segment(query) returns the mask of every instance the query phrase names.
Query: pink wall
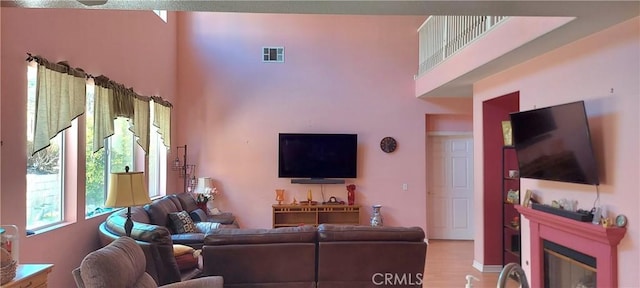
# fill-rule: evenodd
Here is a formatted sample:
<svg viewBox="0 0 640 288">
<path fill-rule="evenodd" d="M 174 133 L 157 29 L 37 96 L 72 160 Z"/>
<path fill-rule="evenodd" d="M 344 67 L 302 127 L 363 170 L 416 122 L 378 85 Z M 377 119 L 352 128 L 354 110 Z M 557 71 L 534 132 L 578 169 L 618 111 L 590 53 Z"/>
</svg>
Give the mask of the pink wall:
<svg viewBox="0 0 640 288">
<path fill-rule="evenodd" d="M 73 67 L 80 67 L 94 75 L 104 74 L 116 81 L 131 87 L 141 95 L 158 95 L 174 103 L 176 92 L 176 29 L 174 13 L 170 13 L 168 25 L 150 11 L 65 10 L 1 8 L 1 58 L 2 105 L 1 118 L 3 147 L 0 204 L 0 224 L 17 224 L 24 233 L 26 210 L 25 184 L 26 150 L 25 124 L 27 52 L 41 55 L 52 61 L 67 60 Z M 49 278 L 49 287 L 76 287 L 70 274 L 87 253 L 99 247 L 97 226 L 106 216 L 84 219 L 84 160 L 74 169 L 80 177 L 67 186 L 68 190 L 77 191 L 75 199 L 78 204 L 72 207 L 72 211 L 67 211 L 75 221 L 51 231 L 20 239 L 20 262 L 25 263 L 53 263 L 55 267 Z M 77 145 L 84 151 L 84 143 L 80 141 Z"/>
<path fill-rule="evenodd" d="M 425 167 L 425 113 L 459 113 L 460 108 L 445 101 L 433 103 L 415 98 L 413 76 L 416 71 L 418 42 L 416 30 L 425 17 L 386 16 L 285 15 L 209 13 L 180 13 L 179 18 L 179 88 L 177 144 L 187 144 L 199 176 L 213 176 L 223 195 L 216 199 L 216 205 L 223 210 L 235 213 L 243 227 L 272 227 L 271 206 L 274 202 L 274 189 L 286 189 L 286 202 L 290 202 L 294 196 L 301 201 L 308 189 L 312 189 L 315 199 L 320 199 L 320 191 L 323 187 L 326 195 L 346 199 L 345 185 L 299 185 L 277 177 L 277 136 L 279 132 L 307 132 L 358 133 L 359 141 L 358 178 L 346 181 L 357 185 L 356 203 L 365 206 L 360 222 L 367 223 L 373 204 L 383 204 L 382 212 L 388 225 L 426 226 Z M 261 46 L 285 46 L 285 63 L 267 64 L 261 62 Z M 386 136 L 394 136 L 398 141 L 398 151 L 386 155 L 379 149 L 379 141 Z M 402 191 L 402 183 L 408 183 L 409 191 Z"/>
<path fill-rule="evenodd" d="M 599 164 L 601 182 L 600 189 L 600 204 L 606 206 L 610 216 L 615 217 L 618 213 L 626 214 L 630 223 L 625 238 L 620 242 L 618 264 L 633 270 L 619 269 L 619 287 L 637 287 L 640 283 L 639 273 L 635 273 L 640 263 L 640 228 L 637 224 L 640 219 L 640 215 L 637 208 L 640 204 L 638 189 L 640 185 L 640 151 L 640 132 L 638 126 L 640 122 L 640 88 L 638 84 L 640 72 L 640 17 L 628 21 L 570 44 L 474 84 L 474 133 L 476 140 L 484 137 L 481 125 L 483 117 L 482 101 L 513 91 L 520 91 L 520 109 L 524 110 L 581 100 L 585 101 L 595 153 Z M 579 200 L 579 208 L 590 209 L 596 198 L 596 188 L 592 186 L 526 179 L 521 180 L 521 191 L 533 190 L 545 204 L 562 197 Z M 528 272 L 530 259 L 528 221 L 524 219 L 522 225 L 523 244 L 522 263 Z M 485 260 L 479 247 L 483 243 L 476 243 L 475 259 L 481 263 Z M 475 174 L 475 187 L 483 187 L 483 173 Z M 475 152 L 481 158 L 483 149 L 481 141 L 476 141 Z M 479 160 L 476 166 L 478 172 L 483 164 Z M 484 192 L 476 190 L 476 197 Z"/>
<path fill-rule="evenodd" d="M 430 114 L 426 116 L 426 128 L 427 132 L 436 132 L 440 131 L 455 132 L 471 132 L 473 128 L 473 119 L 472 114 L 450 114 L 438 115 Z M 468 102 L 471 102 L 470 98 Z"/>
</svg>

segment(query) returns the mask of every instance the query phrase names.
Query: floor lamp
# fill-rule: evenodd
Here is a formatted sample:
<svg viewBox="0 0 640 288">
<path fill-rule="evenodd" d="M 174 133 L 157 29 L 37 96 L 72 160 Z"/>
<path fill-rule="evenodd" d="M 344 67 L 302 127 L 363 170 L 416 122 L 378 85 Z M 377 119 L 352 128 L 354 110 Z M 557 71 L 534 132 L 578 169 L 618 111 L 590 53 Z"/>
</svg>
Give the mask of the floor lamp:
<svg viewBox="0 0 640 288">
<path fill-rule="evenodd" d="M 146 187 L 144 173 L 142 172 L 133 172 L 129 173 L 129 167 L 126 165 L 124 173 L 111 173 L 109 185 L 109 192 L 104 207 L 119 208 L 127 207 L 127 219 L 124 226 L 126 234 L 126 236 L 130 237 L 133 226 L 133 222 L 131 219 L 131 206 L 137 206 L 147 204 L 151 202 Z"/>
</svg>

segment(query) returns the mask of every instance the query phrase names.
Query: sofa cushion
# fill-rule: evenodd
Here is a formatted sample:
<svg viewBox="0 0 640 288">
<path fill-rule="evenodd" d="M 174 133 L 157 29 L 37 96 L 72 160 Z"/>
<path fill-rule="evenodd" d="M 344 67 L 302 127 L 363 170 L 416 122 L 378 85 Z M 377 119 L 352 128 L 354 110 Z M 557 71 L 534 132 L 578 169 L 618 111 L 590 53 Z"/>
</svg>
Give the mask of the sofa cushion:
<svg viewBox="0 0 640 288">
<path fill-rule="evenodd" d="M 193 221 L 196 222 L 207 221 L 207 215 L 205 211 L 199 208 L 197 208 L 189 213 Z"/>
<path fill-rule="evenodd" d="M 207 216 L 207 221 L 210 222 L 214 222 L 224 224 L 237 224 L 236 221 L 236 217 L 231 213 L 227 212 L 223 212 L 223 213 L 214 214 L 210 215 Z"/>
<path fill-rule="evenodd" d="M 149 224 L 150 222 L 149 216 L 143 206 L 134 206 L 136 207 L 131 207 L 131 217 L 132 221 L 140 223 L 144 223 Z M 125 218 L 126 216 L 127 209 L 122 209 L 121 213 Z"/>
<path fill-rule="evenodd" d="M 173 231 L 178 234 L 189 233 L 194 233 L 198 232 L 197 228 L 187 212 L 185 211 L 181 211 L 179 212 L 174 212 L 169 214 L 170 221 L 172 225 Z"/>
<path fill-rule="evenodd" d="M 142 223 L 134 221 L 134 224 L 130 236 L 136 240 L 157 244 L 171 244 L 170 232 L 167 227 Z M 126 209 L 123 209 L 124 213 L 120 211 L 115 212 L 108 216 L 104 224 L 106 230 L 115 235 L 122 236 L 127 235 L 124 228 L 126 221 Z M 133 213 L 134 209 L 132 207 L 132 219 L 134 214 Z M 147 213 L 142 210 L 142 213 Z"/>
<path fill-rule="evenodd" d="M 315 242 L 316 238 L 316 228 L 307 224 L 306 226 L 277 228 L 273 229 L 219 229 L 211 231 L 204 239 L 204 245 L 225 245 L 248 244 L 288 243 L 304 243 Z"/>
<path fill-rule="evenodd" d="M 425 235 L 421 227 L 399 227 L 377 226 L 378 227 L 366 226 L 340 225 L 335 224 L 322 224 L 318 226 L 318 242 L 345 241 L 397 241 L 420 242 L 424 241 Z"/>
<path fill-rule="evenodd" d="M 150 204 L 145 205 L 145 209 L 148 213 L 151 224 L 162 226 L 170 227 L 169 223 L 168 214 L 182 211 L 182 209 L 177 207 L 175 203 L 172 199 L 173 197 L 166 196 L 155 200 Z"/>
<path fill-rule="evenodd" d="M 173 247 L 173 253 L 175 257 L 180 256 L 186 254 L 191 254 L 196 250 L 192 247 L 180 244 L 174 244 Z"/>
<path fill-rule="evenodd" d="M 173 234 L 171 235 L 171 239 L 174 244 L 180 244 L 189 246 L 198 249 L 202 248 L 204 242 L 205 234 L 201 233 L 186 233 L 182 234 Z"/>
<path fill-rule="evenodd" d="M 195 199 L 191 193 L 178 193 L 180 194 L 175 194 L 175 196 L 180 203 L 182 209 L 188 212 L 195 211 L 193 210 L 198 209 L 197 203 L 196 203 Z"/>
<path fill-rule="evenodd" d="M 196 229 L 197 231 L 201 233 L 208 234 L 212 231 L 220 228 L 221 223 L 207 222 L 197 222 L 195 223 Z"/>
</svg>

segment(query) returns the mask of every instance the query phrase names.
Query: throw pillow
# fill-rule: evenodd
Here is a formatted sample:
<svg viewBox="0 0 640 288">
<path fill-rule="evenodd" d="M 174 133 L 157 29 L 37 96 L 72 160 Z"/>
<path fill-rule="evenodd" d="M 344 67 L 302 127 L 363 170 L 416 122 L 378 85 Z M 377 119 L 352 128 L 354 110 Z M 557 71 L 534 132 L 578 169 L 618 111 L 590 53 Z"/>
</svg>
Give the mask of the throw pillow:
<svg viewBox="0 0 640 288">
<path fill-rule="evenodd" d="M 201 209 L 196 209 L 189 213 L 193 221 L 196 222 L 207 221 L 207 217 L 206 212 Z"/>
<path fill-rule="evenodd" d="M 192 253 L 196 250 L 195 249 L 189 246 L 184 245 L 180 244 L 174 244 L 173 247 L 173 252 L 174 256 L 180 256 L 186 254 L 194 254 Z"/>
<path fill-rule="evenodd" d="M 220 225 L 220 223 L 210 222 L 197 222 L 196 224 L 195 222 L 196 229 L 201 233 L 207 234 L 211 231 L 217 229 L 219 229 Z"/>
<path fill-rule="evenodd" d="M 175 257 L 179 270 L 182 271 L 190 269 L 197 268 L 198 266 L 198 258 L 194 256 L 190 253 L 178 256 Z"/>
<path fill-rule="evenodd" d="M 173 229 L 176 234 L 189 233 L 196 233 L 198 232 L 192 220 L 189 215 L 186 211 L 181 211 L 179 212 L 169 213 L 169 217 L 173 227 Z"/>
</svg>

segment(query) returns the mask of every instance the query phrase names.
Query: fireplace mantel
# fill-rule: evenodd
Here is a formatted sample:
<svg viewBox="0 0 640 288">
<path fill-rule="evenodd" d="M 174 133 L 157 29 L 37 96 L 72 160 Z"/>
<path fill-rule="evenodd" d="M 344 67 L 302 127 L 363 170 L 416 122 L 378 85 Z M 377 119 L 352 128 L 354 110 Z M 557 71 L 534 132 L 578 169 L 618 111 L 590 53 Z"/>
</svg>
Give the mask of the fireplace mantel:
<svg viewBox="0 0 640 288">
<path fill-rule="evenodd" d="M 595 225 L 590 222 L 582 222 L 533 209 L 516 205 L 517 211 L 530 221 L 531 249 L 531 287 L 544 287 L 544 262 L 542 241 L 547 240 L 578 251 L 596 258 L 597 268 L 597 287 L 617 287 L 617 246 L 626 233 L 626 228 L 612 227 L 606 228 L 600 225 Z"/>
</svg>

